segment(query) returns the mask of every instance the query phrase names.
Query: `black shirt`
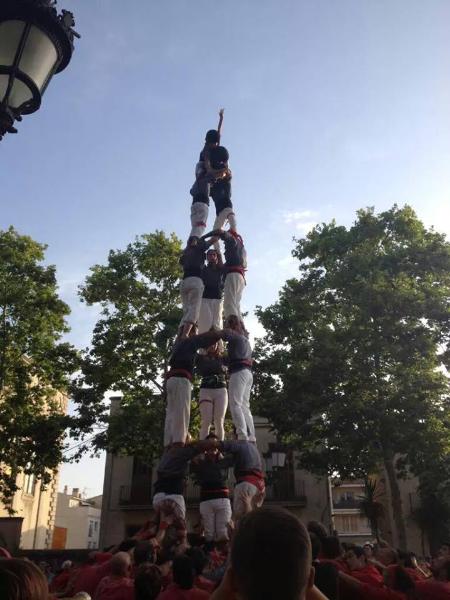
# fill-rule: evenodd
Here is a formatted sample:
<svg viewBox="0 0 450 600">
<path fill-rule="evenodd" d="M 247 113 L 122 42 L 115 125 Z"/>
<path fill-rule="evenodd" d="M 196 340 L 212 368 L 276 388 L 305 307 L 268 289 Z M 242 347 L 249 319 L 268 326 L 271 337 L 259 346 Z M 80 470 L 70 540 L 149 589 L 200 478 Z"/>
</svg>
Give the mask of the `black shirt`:
<svg viewBox="0 0 450 600">
<path fill-rule="evenodd" d="M 198 355 L 196 359 L 196 367 L 197 371 L 202 378 L 200 388 L 217 389 L 226 387 L 226 373 L 223 358 L 206 355 Z"/>
<path fill-rule="evenodd" d="M 209 265 L 209 264 L 202 269 L 202 277 L 205 288 L 204 287 L 203 298 L 210 299 L 221 299 L 223 295 L 224 279 L 224 271 L 222 267 L 218 265 Z"/>
<path fill-rule="evenodd" d="M 197 349 L 202 348 L 207 348 L 218 340 L 218 335 L 214 332 L 207 332 L 202 334 L 181 340 L 175 344 L 171 356 L 169 360 L 169 364 L 172 369 L 182 369 L 192 374 L 194 367 Z"/>
<path fill-rule="evenodd" d="M 192 276 L 201 277 L 205 261 L 207 245 L 205 241 L 200 239 L 195 246 L 189 246 L 184 250 L 179 262 L 183 267 L 184 271 L 183 275 L 183 279 Z"/>
<path fill-rule="evenodd" d="M 227 484 L 227 479 L 229 460 L 212 460 L 205 458 L 191 464 L 191 470 L 194 474 L 197 481 L 201 488 L 201 495 L 200 500 L 203 501 L 219 498 L 225 498 L 229 497 L 229 490 Z"/>
</svg>

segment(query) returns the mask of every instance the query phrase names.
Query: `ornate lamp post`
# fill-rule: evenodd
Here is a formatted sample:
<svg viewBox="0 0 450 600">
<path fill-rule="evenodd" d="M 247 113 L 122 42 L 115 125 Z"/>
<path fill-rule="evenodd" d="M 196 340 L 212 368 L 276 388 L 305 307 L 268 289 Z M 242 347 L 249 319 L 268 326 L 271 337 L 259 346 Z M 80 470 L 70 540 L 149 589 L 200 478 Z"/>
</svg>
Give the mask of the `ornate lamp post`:
<svg viewBox="0 0 450 600">
<path fill-rule="evenodd" d="M 75 24 L 73 14 L 64 10 L 59 15 L 55 7 L 57 0 L 1 0 L 0 5 L 0 140 L 7 133 L 17 133 L 13 121 L 22 121 L 22 115 L 31 114 L 39 109 L 43 94 L 54 74 L 63 71 L 71 60 L 74 37 L 80 37 L 72 28 Z"/>
</svg>

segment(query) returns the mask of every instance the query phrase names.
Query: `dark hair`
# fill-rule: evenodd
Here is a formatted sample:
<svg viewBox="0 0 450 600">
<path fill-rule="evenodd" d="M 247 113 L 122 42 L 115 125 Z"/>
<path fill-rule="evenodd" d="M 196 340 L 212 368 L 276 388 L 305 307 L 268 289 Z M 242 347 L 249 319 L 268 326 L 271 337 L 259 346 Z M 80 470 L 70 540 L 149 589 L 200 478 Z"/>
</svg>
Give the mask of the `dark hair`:
<svg viewBox="0 0 450 600">
<path fill-rule="evenodd" d="M 391 586 L 395 591 L 399 591 L 407 594 L 415 590 L 415 584 L 413 580 L 403 567 L 397 566 L 392 569 L 392 575 Z"/>
<path fill-rule="evenodd" d="M 329 563 L 320 563 L 315 564 L 315 578 L 314 582 L 317 588 L 330 600 L 338 600 L 339 596 L 339 583 L 338 570 L 335 564 Z"/>
<path fill-rule="evenodd" d="M 206 436 L 205 440 L 206 439 L 216 439 L 217 441 L 218 437 L 215 433 L 211 432 Z"/>
<path fill-rule="evenodd" d="M 137 539 L 127 538 L 120 543 L 117 551 L 127 552 L 133 548 L 137 545 Z"/>
<path fill-rule="evenodd" d="M 194 566 L 193 561 L 190 557 L 185 555 L 182 555 L 175 558 L 172 565 L 174 582 L 179 585 L 182 589 L 187 590 L 192 589 L 194 582 Z"/>
<path fill-rule="evenodd" d="M 0 559 L 0 598 L 3 600 L 48 600 L 49 594 L 47 581 L 45 576 L 39 568 L 33 563 L 27 560 L 19 559 Z"/>
<path fill-rule="evenodd" d="M 161 590 L 162 584 L 162 578 L 161 573 L 157 566 L 149 563 L 143 563 L 139 565 L 136 573 L 134 583 L 135 600 L 152 600 L 156 599 Z"/>
<path fill-rule="evenodd" d="M 342 555 L 342 549 L 340 543 L 339 538 L 335 536 L 328 536 L 322 540 L 322 552 L 325 558 L 329 559 L 333 559 L 338 558 Z"/>
<path fill-rule="evenodd" d="M 219 163 L 226 163 L 229 159 L 229 155 L 228 151 L 225 147 L 221 146 L 216 146 L 210 149 L 209 154 L 210 160 L 212 165 Z"/>
<path fill-rule="evenodd" d="M 186 552 L 186 555 L 192 559 L 193 563 L 194 570 L 197 576 L 201 575 L 208 561 L 206 556 L 202 549 L 198 547 L 189 548 Z"/>
<path fill-rule="evenodd" d="M 317 521 L 309 521 L 307 525 L 307 529 L 310 533 L 314 533 L 319 539 L 320 541 L 326 537 L 328 536 L 328 532 L 323 524 Z"/>
<path fill-rule="evenodd" d="M 411 552 L 406 552 L 399 550 L 397 552 L 399 562 L 400 561 L 402 561 L 404 567 L 409 568 L 414 568 L 414 565 L 412 559 L 416 557 L 415 553 Z"/>
<path fill-rule="evenodd" d="M 308 583 L 311 565 L 311 546 L 309 536 L 304 526 L 293 514 L 284 509 L 273 507 L 267 507 L 254 510 L 242 518 L 234 538 L 231 553 L 231 564 L 238 589 L 247 600 L 271 600 L 276 597 L 285 600 L 297 600 Z"/>
<path fill-rule="evenodd" d="M 135 547 L 133 557 L 135 566 L 137 566 L 143 563 L 153 563 L 155 559 L 155 548 L 150 542 L 145 540 L 146 541 L 140 541 Z"/>
<path fill-rule="evenodd" d="M 315 533 L 310 531 L 309 533 L 311 544 L 312 555 L 312 559 L 313 561 L 317 559 L 321 551 L 321 542 L 319 538 Z"/>
<path fill-rule="evenodd" d="M 219 143 L 220 140 L 220 136 L 218 131 L 213 129 L 207 132 L 205 137 L 205 141 L 208 143 Z"/>
<path fill-rule="evenodd" d="M 365 557 L 365 555 L 364 550 L 362 546 L 354 545 L 350 547 L 349 547 L 347 551 L 352 552 L 353 552 L 357 558 Z"/>
</svg>

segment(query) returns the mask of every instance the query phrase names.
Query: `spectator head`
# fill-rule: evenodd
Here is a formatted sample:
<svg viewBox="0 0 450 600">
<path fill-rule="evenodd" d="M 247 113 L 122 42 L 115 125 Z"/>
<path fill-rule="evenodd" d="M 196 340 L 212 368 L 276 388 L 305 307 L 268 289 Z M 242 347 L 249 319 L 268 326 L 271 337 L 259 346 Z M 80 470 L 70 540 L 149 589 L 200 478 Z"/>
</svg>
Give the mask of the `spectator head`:
<svg viewBox="0 0 450 600">
<path fill-rule="evenodd" d="M 309 521 L 307 525 L 307 529 L 310 533 L 314 533 L 318 538 L 321 541 L 328 536 L 328 533 L 325 527 L 322 523 L 312 520 L 314 521 Z"/>
<path fill-rule="evenodd" d="M 162 583 L 162 577 L 159 568 L 155 565 L 148 563 L 143 563 L 138 568 L 135 578 L 134 589 L 135 593 L 134 600 L 155 600 L 161 591 Z"/>
<path fill-rule="evenodd" d="M 450 541 L 447 541 L 442 543 L 438 552 L 438 554 L 442 556 L 450 559 Z"/>
<path fill-rule="evenodd" d="M 62 564 L 61 566 L 62 570 L 68 570 L 72 568 L 72 561 L 70 560 L 65 560 Z"/>
<path fill-rule="evenodd" d="M 208 561 L 206 556 L 202 549 L 197 547 L 193 547 L 195 548 L 190 548 L 186 551 L 186 555 L 192 559 L 194 569 L 196 576 L 200 576 L 202 573 Z"/>
<path fill-rule="evenodd" d="M 384 544 L 381 546 L 377 546 L 375 553 L 375 558 L 381 563 L 386 566 L 392 565 L 398 563 L 398 557 L 397 553 L 394 549 L 389 546 L 384 546 Z"/>
<path fill-rule="evenodd" d="M 0 598 L 3 600 L 48 600 L 49 594 L 47 581 L 45 576 L 41 570 L 33 563 L 27 560 L 19 559 L 11 559 L 7 560 L 0 560 Z"/>
<path fill-rule="evenodd" d="M 312 560 L 315 561 L 318 557 L 321 551 L 321 542 L 318 536 L 313 532 L 309 531 L 310 541 L 311 542 Z"/>
<path fill-rule="evenodd" d="M 435 579 L 442 581 L 450 581 L 450 559 L 445 556 L 439 555 L 433 559 L 431 563 L 431 570 Z"/>
<path fill-rule="evenodd" d="M 305 596 L 306 589 L 312 585 L 315 570 L 311 567 L 311 545 L 307 530 L 294 515 L 283 509 L 277 508 L 261 508 L 253 511 L 242 518 L 234 538 L 231 550 L 231 566 L 234 585 L 241 600 L 268 600 L 276 597 L 285 600 L 302 600 Z"/>
<path fill-rule="evenodd" d="M 133 560 L 135 565 L 138 566 L 143 563 L 155 563 L 155 549 L 152 543 L 146 540 L 138 542 L 134 549 Z"/>
<path fill-rule="evenodd" d="M 388 587 L 396 591 L 402 592 L 407 595 L 413 593 L 415 589 L 415 585 L 413 580 L 403 567 L 399 566 L 388 570 L 387 581 Z"/>
<path fill-rule="evenodd" d="M 185 590 L 193 589 L 194 581 L 195 576 L 193 560 L 189 556 L 185 555 L 176 556 L 174 560 L 172 565 L 173 575 L 173 579 L 176 584 L 181 588 Z"/>
<path fill-rule="evenodd" d="M 326 536 L 322 541 L 322 553 L 324 558 L 331 559 L 335 559 L 341 557 L 342 553 L 342 550 L 338 536 Z"/>
<path fill-rule="evenodd" d="M 397 556 L 398 554 L 398 559 L 399 565 L 404 567 L 405 568 L 414 568 L 415 566 L 414 562 L 415 562 L 416 557 L 415 553 L 411 552 L 408 552 L 398 551 Z"/>
<path fill-rule="evenodd" d="M 359 570 L 363 569 L 366 565 L 366 556 L 363 547 L 359 546 L 354 546 L 348 550 L 345 554 L 345 560 L 348 566 L 351 571 Z"/>
<path fill-rule="evenodd" d="M 90 594 L 86 592 L 82 591 L 77 593 L 76 593 L 72 600 L 92 600 L 92 598 Z"/>
<path fill-rule="evenodd" d="M 372 558 L 374 555 L 374 547 L 372 543 L 370 542 L 365 542 L 363 546 L 364 552 L 367 559 L 370 558 Z"/>
<path fill-rule="evenodd" d="M 128 575 L 130 570 L 131 562 L 130 555 L 126 552 L 118 552 L 111 558 L 110 562 L 111 574 L 120 577 L 124 577 Z"/>
</svg>

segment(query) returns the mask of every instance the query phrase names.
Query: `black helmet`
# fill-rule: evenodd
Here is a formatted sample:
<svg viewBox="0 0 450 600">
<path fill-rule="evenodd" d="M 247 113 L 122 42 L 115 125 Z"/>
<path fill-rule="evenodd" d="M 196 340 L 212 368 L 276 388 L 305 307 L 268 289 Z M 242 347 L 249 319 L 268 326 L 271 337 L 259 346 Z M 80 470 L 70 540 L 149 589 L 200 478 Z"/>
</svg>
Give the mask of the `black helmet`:
<svg viewBox="0 0 450 600">
<path fill-rule="evenodd" d="M 209 130 L 206 135 L 205 140 L 208 143 L 219 143 L 220 139 L 220 136 L 218 131 L 213 129 L 214 130 Z"/>
</svg>

